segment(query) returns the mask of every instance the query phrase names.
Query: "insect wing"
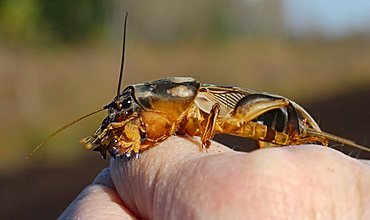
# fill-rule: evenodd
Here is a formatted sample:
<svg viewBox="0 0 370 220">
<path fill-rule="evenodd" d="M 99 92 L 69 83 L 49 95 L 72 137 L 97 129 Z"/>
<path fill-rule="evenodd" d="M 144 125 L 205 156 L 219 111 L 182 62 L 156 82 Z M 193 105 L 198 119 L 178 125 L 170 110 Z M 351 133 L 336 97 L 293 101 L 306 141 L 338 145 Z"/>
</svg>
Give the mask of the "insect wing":
<svg viewBox="0 0 370 220">
<path fill-rule="evenodd" d="M 286 99 L 285 97 L 268 93 L 255 91 L 255 90 L 245 88 L 228 86 L 223 86 L 208 84 L 202 84 L 196 101 L 199 107 L 205 112 L 209 112 L 211 108 L 214 103 L 219 103 L 221 107 L 220 116 L 226 115 L 233 110 L 236 105 L 241 99 L 247 95 L 256 94 L 262 94 L 277 98 L 281 98 Z M 321 131 L 318 125 L 312 117 L 307 112 L 307 111 L 298 104 L 290 100 L 289 100 L 296 109 L 298 114 L 301 119 L 306 119 L 309 126 L 310 127 L 317 131 Z"/>
<path fill-rule="evenodd" d="M 243 97 L 247 95 L 257 93 L 252 90 L 235 87 L 222 86 L 207 84 L 202 84 L 199 90 L 196 101 L 197 105 L 205 112 L 210 112 L 211 108 L 216 103 L 220 104 L 220 116 L 224 116 L 232 111 L 236 105 Z"/>
</svg>

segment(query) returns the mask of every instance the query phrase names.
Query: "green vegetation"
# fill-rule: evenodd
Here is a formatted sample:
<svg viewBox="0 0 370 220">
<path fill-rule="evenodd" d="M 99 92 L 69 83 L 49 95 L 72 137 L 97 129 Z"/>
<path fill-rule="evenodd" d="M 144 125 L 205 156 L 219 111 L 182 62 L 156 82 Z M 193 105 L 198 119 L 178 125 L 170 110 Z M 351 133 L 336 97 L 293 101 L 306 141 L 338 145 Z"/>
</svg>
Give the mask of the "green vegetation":
<svg viewBox="0 0 370 220">
<path fill-rule="evenodd" d="M 0 0 L 0 32 L 4 40 L 15 44 L 24 42 L 34 44 L 43 44 L 46 40 L 60 42 L 80 42 L 95 36 L 103 27 L 106 20 L 107 12 L 109 5 L 105 1 L 91 0 L 82 0 L 78 1 L 70 0 L 55 0 L 51 1 L 45 0 Z"/>
</svg>

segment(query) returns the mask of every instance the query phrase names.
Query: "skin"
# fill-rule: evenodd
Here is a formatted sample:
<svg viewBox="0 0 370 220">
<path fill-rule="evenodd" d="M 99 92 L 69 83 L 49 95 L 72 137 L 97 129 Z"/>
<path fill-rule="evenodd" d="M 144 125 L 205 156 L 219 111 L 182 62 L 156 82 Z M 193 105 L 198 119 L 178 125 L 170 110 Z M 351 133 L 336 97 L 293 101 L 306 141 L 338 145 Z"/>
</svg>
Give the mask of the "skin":
<svg viewBox="0 0 370 220">
<path fill-rule="evenodd" d="M 248 153 L 237 152 L 213 141 L 207 153 L 199 150 L 200 144 L 199 139 L 176 137 L 172 137 L 157 146 L 143 153 L 140 159 L 128 161 L 124 159 L 111 159 L 111 165 L 100 173 L 91 185 L 87 186 L 62 214 L 61 219 L 79 218 L 84 219 L 134 219 L 138 218 L 151 219 L 289 219 L 370 219 L 370 162 L 356 160 L 330 148 L 313 145 L 262 149 Z"/>
</svg>

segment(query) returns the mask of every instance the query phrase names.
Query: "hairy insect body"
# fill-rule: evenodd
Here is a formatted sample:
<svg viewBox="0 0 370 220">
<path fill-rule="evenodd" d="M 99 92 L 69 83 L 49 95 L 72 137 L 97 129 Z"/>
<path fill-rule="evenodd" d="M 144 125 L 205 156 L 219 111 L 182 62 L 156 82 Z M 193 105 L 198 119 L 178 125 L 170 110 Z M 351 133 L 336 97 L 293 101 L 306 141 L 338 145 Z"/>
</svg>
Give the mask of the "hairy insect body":
<svg viewBox="0 0 370 220">
<path fill-rule="evenodd" d="M 309 135 L 306 131 L 312 129 L 320 132 L 319 128 L 312 118 L 299 106 L 285 98 L 266 94 L 256 93 L 254 91 L 235 87 L 230 87 L 201 84 L 192 78 L 184 77 L 173 77 L 130 86 L 123 90 L 111 103 L 107 105 L 108 115 L 93 135 L 80 141 L 89 149 L 93 148 L 101 153 L 105 159 L 107 151 L 114 157 L 125 155 L 129 158 L 133 153 L 136 155 L 157 144 L 174 134 L 186 134 L 192 136 L 201 136 L 202 148 L 208 148 L 215 133 L 225 133 L 258 140 L 261 147 L 269 143 L 276 145 L 283 145 L 309 143 L 319 143 L 323 145 L 327 145 L 327 140 L 321 137 Z"/>
<path fill-rule="evenodd" d="M 131 156 L 131 152 L 137 154 L 155 145 L 175 133 L 179 124 L 185 116 L 188 110 L 192 105 L 200 87 L 200 83 L 192 78 L 180 77 L 176 77 L 130 86 L 122 91 L 111 103 L 106 106 L 108 110 L 108 116 L 103 120 L 102 124 L 93 135 L 80 141 L 88 148 L 95 146 L 94 151 L 100 151 L 104 158 L 107 151 L 113 156 L 122 155 Z"/>
</svg>

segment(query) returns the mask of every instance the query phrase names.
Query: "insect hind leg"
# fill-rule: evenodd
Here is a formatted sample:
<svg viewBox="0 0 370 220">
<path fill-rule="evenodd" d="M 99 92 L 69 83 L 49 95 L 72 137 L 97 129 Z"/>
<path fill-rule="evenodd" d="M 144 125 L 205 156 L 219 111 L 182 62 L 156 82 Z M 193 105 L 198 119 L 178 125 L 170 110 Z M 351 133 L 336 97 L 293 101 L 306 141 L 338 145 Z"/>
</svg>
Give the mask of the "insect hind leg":
<svg viewBox="0 0 370 220">
<path fill-rule="evenodd" d="M 243 120 L 245 124 L 243 126 L 242 130 L 239 135 L 252 138 L 262 142 L 258 142 L 260 146 L 269 146 L 263 142 L 267 142 L 273 145 L 287 145 L 291 144 L 291 141 L 295 139 L 300 140 L 301 131 L 300 130 L 299 117 L 292 103 L 287 99 L 280 97 L 276 97 L 264 94 L 252 94 L 246 96 L 238 102 L 233 113 L 233 117 L 238 118 Z"/>
<path fill-rule="evenodd" d="M 283 132 L 280 132 L 273 128 L 276 126 L 267 125 L 259 121 L 258 117 L 275 110 L 285 109 L 290 103 L 287 99 L 275 97 L 263 94 L 252 94 L 246 96 L 239 101 L 236 105 L 234 110 L 228 117 L 224 118 L 220 124 L 222 129 L 221 132 L 226 133 L 233 134 L 238 136 L 250 138 L 260 141 L 268 142 L 273 144 L 280 145 L 288 145 L 290 142 L 289 136 Z M 283 122 L 279 121 L 277 127 L 284 128 L 285 122 L 285 116 Z"/>
<path fill-rule="evenodd" d="M 256 119 L 260 116 L 270 111 L 275 109 L 284 108 L 290 104 L 289 100 L 283 98 L 279 98 L 263 94 L 252 94 L 246 96 L 239 101 L 236 105 L 233 114 L 236 117 L 243 118 L 245 122 L 249 122 Z"/>
</svg>

